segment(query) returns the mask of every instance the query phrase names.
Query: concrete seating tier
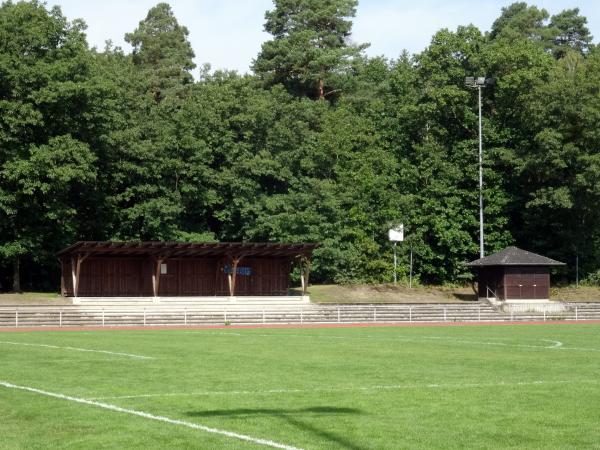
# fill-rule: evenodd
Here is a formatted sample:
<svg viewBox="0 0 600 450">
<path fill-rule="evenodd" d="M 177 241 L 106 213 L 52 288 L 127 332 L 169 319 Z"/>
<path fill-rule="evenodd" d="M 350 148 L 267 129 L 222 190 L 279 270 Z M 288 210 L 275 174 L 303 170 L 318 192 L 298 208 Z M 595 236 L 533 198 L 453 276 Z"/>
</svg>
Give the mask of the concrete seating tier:
<svg viewBox="0 0 600 450">
<path fill-rule="evenodd" d="M 0 307 L 0 327 L 29 327 L 40 326 L 57 327 L 80 326 L 144 326 L 231 325 L 335 323 L 339 324 L 360 323 L 477 322 L 577 320 L 600 320 L 600 303 L 573 303 L 571 310 L 559 312 L 539 312 L 507 313 L 498 311 L 486 302 L 474 302 L 467 304 L 391 305 L 372 304 L 362 305 L 322 305 L 314 304 L 284 305 L 252 305 L 242 304 L 208 305 L 202 308 L 192 305 L 149 304 L 145 305 L 106 305 L 102 306 L 78 305 L 59 307 L 38 306 L 20 307 Z"/>
<path fill-rule="evenodd" d="M 185 307 L 196 307 L 200 308 L 223 307 L 230 305 L 236 305 L 252 307 L 259 306 L 299 306 L 311 303 L 309 297 L 297 296 L 248 296 L 238 297 L 210 296 L 208 297 L 160 297 L 156 298 L 152 297 L 85 297 L 74 299 L 73 304 L 84 306 L 98 306 L 102 307 L 109 306 L 121 307 L 140 306 L 150 306 L 160 308 L 171 308 L 180 306 Z"/>
</svg>

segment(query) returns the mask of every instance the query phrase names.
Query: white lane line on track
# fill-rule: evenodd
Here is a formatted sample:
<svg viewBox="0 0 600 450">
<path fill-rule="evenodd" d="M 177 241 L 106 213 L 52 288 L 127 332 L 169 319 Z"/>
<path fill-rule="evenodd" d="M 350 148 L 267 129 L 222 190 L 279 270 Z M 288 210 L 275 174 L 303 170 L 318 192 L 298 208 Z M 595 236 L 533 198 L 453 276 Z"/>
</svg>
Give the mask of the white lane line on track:
<svg viewBox="0 0 600 450">
<path fill-rule="evenodd" d="M 115 405 L 69 396 L 63 394 L 50 392 L 30 387 L 16 385 L 5 381 L 0 381 L 0 385 L 7 388 L 29 392 L 82 404 L 88 405 L 113 411 L 127 414 L 162 422 L 194 429 L 210 433 L 222 435 L 227 437 L 250 442 L 256 444 L 287 450 L 301 450 L 299 448 L 275 442 L 270 440 L 258 438 L 225 430 L 210 427 L 196 423 L 155 415 L 141 411 L 123 408 Z"/>
<path fill-rule="evenodd" d="M 67 346 L 60 346 L 45 344 L 31 343 L 27 343 L 7 341 L 0 341 L 0 344 L 22 346 L 35 347 L 57 349 L 67 350 L 74 351 L 96 353 L 105 354 L 117 356 L 127 357 L 137 359 L 147 360 L 156 359 L 152 357 L 134 354 L 119 352 L 115 352 L 104 350 L 98 350 L 82 348 Z"/>
<path fill-rule="evenodd" d="M 534 380 L 535 381 L 509 382 L 483 383 L 446 384 L 442 383 L 391 385 L 379 385 L 363 387 L 337 387 L 321 388 L 317 387 L 311 388 L 255 390 L 211 391 L 180 393 L 162 393 L 116 396 L 99 397 L 87 399 L 90 400 L 133 399 L 140 398 L 187 396 L 214 396 L 229 395 L 233 396 L 242 395 L 254 395 L 287 394 L 315 392 L 350 392 L 392 390 L 427 389 L 463 389 L 493 387 L 511 387 L 526 386 L 589 383 L 600 383 L 600 380 L 560 380 L 556 381 Z"/>
</svg>

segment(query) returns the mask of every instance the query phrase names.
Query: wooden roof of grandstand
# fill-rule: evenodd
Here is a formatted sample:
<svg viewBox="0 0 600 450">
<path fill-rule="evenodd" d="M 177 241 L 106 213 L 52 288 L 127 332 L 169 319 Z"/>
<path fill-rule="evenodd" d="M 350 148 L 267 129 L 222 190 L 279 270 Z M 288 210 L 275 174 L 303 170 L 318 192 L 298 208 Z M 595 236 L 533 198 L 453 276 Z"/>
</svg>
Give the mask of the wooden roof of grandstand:
<svg viewBox="0 0 600 450">
<path fill-rule="evenodd" d="M 279 257 L 311 256 L 312 252 L 320 244 L 312 243 L 269 243 L 247 242 L 225 242 L 217 243 L 160 241 L 140 242 L 91 241 L 80 241 L 58 252 L 56 256 L 63 257 L 85 254 L 89 256 L 156 256 L 172 258 L 179 257 L 209 257 L 230 256 Z"/>
</svg>

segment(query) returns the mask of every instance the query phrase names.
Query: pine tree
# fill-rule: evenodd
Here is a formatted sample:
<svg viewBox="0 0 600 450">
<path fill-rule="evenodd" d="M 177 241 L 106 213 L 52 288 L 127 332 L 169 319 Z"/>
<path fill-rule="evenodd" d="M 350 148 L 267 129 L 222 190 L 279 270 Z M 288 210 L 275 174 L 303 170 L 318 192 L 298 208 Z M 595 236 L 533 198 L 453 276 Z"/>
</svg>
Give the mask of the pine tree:
<svg viewBox="0 0 600 450">
<path fill-rule="evenodd" d="M 273 39 L 264 43 L 260 53 L 253 64 L 253 69 L 267 85 L 282 83 L 292 92 L 323 100 L 336 92 L 336 77 L 348 69 L 366 46 L 362 45 L 353 45 L 350 41 L 352 23 L 350 19 L 354 17 L 356 12 L 357 0 L 275 0 L 275 9 L 266 13 L 265 30 L 272 35 Z"/>
</svg>

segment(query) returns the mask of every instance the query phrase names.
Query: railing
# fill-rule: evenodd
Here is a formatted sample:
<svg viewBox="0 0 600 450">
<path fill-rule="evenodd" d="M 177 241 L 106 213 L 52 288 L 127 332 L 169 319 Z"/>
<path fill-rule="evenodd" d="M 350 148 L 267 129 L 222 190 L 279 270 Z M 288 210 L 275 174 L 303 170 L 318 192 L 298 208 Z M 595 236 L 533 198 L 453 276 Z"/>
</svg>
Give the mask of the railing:
<svg viewBox="0 0 600 450">
<path fill-rule="evenodd" d="M 515 310 L 508 313 L 497 312 L 489 306 L 478 303 L 470 305 L 350 305 L 310 306 L 299 308 L 255 308 L 251 309 L 235 308 L 211 309 L 193 308 L 173 308 L 169 309 L 148 307 L 126 308 L 78 308 L 68 307 L 60 308 L 24 307 L 12 308 L 0 307 L 0 327 L 68 327 L 91 326 L 100 327 L 139 326 L 242 325 L 276 324 L 359 323 L 468 322 L 497 321 L 518 321 L 577 320 L 600 319 L 600 308 L 591 312 L 577 306 L 567 311 L 528 311 L 526 304 L 519 305 L 523 310 L 515 315 Z"/>
</svg>

